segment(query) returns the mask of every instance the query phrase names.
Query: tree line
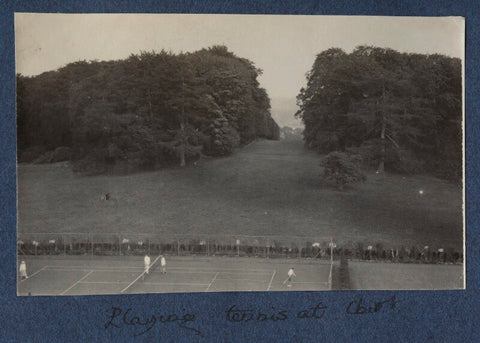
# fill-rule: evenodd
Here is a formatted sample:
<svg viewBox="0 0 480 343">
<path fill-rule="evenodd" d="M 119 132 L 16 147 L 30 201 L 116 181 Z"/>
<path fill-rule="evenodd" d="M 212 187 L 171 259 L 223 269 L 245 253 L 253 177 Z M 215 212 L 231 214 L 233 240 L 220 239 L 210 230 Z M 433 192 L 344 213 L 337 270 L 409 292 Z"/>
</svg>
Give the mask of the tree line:
<svg viewBox="0 0 480 343">
<path fill-rule="evenodd" d="M 20 162 L 49 162 L 67 158 L 71 160 L 74 170 L 92 174 L 155 168 L 176 163 L 184 166 L 188 159 L 197 159 L 202 156 L 223 156 L 231 154 L 235 148 L 248 143 L 257 138 L 279 139 L 279 128 L 270 115 L 270 100 L 265 89 L 260 87 L 257 78 L 263 72 L 250 61 L 236 56 L 224 46 L 215 46 L 192 53 L 144 52 L 119 61 L 80 61 L 69 64 L 62 68 L 32 77 L 17 75 L 17 98 L 18 154 Z"/>
<path fill-rule="evenodd" d="M 304 138 L 307 147 L 322 153 L 331 153 L 326 165 L 346 165 L 354 179 L 359 180 L 363 177 L 354 170 L 360 158 L 362 165 L 377 169 L 378 174 L 387 171 L 405 173 L 427 173 L 454 181 L 460 181 L 462 177 L 462 68 L 460 59 L 436 54 L 432 55 L 401 53 L 391 49 L 366 46 L 359 46 L 350 55 L 337 48 L 332 48 L 318 54 L 311 69 L 307 74 L 307 84 L 296 97 L 299 110 L 296 114 L 305 123 Z M 330 172 L 335 173 L 335 167 Z"/>
</svg>

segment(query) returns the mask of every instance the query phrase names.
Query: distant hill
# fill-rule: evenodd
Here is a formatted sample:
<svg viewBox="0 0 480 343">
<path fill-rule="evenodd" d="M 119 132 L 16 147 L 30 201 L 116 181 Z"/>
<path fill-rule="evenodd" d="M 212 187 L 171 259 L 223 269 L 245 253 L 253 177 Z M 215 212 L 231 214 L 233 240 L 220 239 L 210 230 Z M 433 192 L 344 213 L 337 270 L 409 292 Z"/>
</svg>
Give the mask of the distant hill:
<svg viewBox="0 0 480 343">
<path fill-rule="evenodd" d="M 280 139 L 287 140 L 302 140 L 303 138 L 303 129 L 301 128 L 293 128 L 286 126 L 285 126 L 280 129 Z"/>
</svg>

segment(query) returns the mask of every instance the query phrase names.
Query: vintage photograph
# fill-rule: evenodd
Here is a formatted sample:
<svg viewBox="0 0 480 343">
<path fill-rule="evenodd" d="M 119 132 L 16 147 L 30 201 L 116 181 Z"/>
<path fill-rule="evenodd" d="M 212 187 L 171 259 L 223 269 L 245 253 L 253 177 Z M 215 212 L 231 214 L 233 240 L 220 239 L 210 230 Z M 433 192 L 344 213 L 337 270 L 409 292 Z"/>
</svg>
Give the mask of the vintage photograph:
<svg viewBox="0 0 480 343">
<path fill-rule="evenodd" d="M 158 14 L 67 14 L 15 13 L 18 220 L 17 231 L 17 295 L 22 296 L 255 291 L 404 290 L 465 289 L 464 152 L 464 19 L 459 17 L 405 17 Z"/>
</svg>

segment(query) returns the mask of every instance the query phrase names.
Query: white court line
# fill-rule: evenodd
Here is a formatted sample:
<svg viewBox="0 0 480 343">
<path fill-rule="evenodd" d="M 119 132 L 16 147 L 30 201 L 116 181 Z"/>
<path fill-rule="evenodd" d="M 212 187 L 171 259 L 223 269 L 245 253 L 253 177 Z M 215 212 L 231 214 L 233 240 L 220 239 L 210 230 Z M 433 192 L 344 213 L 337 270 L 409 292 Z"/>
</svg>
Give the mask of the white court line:
<svg viewBox="0 0 480 343">
<path fill-rule="evenodd" d="M 260 272 L 253 272 L 245 271 L 241 269 L 239 269 L 238 272 L 223 272 L 222 270 L 222 274 L 236 274 L 234 275 L 241 274 L 257 274 Z M 269 274 L 269 270 L 265 271 L 263 271 L 262 274 Z"/>
<path fill-rule="evenodd" d="M 76 282 L 71 286 L 61 293 L 59 294 L 62 295 L 63 295 L 73 288 L 82 281 L 95 271 L 92 270 Z"/>
<path fill-rule="evenodd" d="M 115 270 L 121 271 L 127 269 L 132 269 L 132 272 L 136 270 L 142 270 L 145 268 L 141 267 L 124 267 L 126 268 L 118 267 L 104 267 L 86 266 L 84 265 L 80 266 L 70 265 L 68 266 L 50 265 L 45 266 L 50 269 L 62 269 L 81 270 L 85 270 L 85 268 L 89 268 L 86 270 L 99 270 L 101 271 L 106 270 L 117 271 Z"/>
<path fill-rule="evenodd" d="M 167 270 L 188 273 L 195 273 L 212 274 L 218 272 L 226 274 L 233 274 L 237 273 L 246 274 L 254 274 L 261 273 L 270 274 L 270 270 L 265 270 L 257 269 L 246 271 L 240 268 L 236 269 L 207 268 L 189 268 L 175 267 L 171 267 Z M 54 269 L 69 270 L 76 271 L 74 270 L 83 271 L 91 270 L 100 271 L 111 271 L 128 272 L 124 269 L 132 269 L 131 272 L 138 270 L 142 270 L 145 268 L 139 267 L 124 267 L 126 268 L 118 267 L 97 267 L 73 266 L 56 266 L 48 265 L 43 268 Z"/>
<path fill-rule="evenodd" d="M 220 272 L 217 272 L 206 289 L 205 292 L 209 291 L 210 288 L 217 277 L 219 273 Z"/>
<path fill-rule="evenodd" d="M 207 268 L 200 268 L 198 269 L 192 268 L 172 267 L 168 270 L 172 272 L 183 273 L 213 274 L 216 272 L 220 272 L 224 274 L 253 274 L 262 273 L 269 274 L 270 270 L 252 270 L 246 271 L 243 269 L 229 269 Z M 97 271 L 120 272 L 133 272 L 136 270 L 145 270 L 141 267 L 130 267 L 120 268 L 122 267 L 103 268 L 87 267 L 87 269 L 83 266 L 66 266 L 68 267 L 58 266 L 49 265 L 45 267 L 51 270 L 59 270 L 82 271 L 88 271 L 92 270 Z M 126 271 L 127 268 L 132 270 Z"/>
<path fill-rule="evenodd" d="M 71 272 L 80 271 L 85 271 L 83 272 L 94 270 L 92 271 L 100 272 L 123 273 L 134 273 L 134 270 L 106 269 L 101 269 L 93 268 L 85 269 L 77 268 L 61 267 L 47 266 L 43 268 L 48 267 L 48 270 L 57 271 L 73 271 Z M 170 274 L 174 273 L 179 274 L 208 274 L 212 275 L 219 269 L 214 269 L 211 271 L 205 271 L 183 270 L 171 270 L 175 268 L 170 268 L 169 271 Z M 248 274 L 253 274 L 251 275 L 259 274 L 256 272 L 247 272 L 239 270 L 238 272 L 225 272 L 219 271 L 223 274 L 241 275 Z M 144 270 L 144 268 L 136 268 L 139 270 Z M 151 271 L 151 273 L 155 273 L 155 271 Z"/>
<path fill-rule="evenodd" d="M 175 271 L 170 268 L 169 270 L 169 274 L 175 273 L 180 274 L 209 274 L 211 275 L 215 273 L 213 270 L 208 272 L 209 271 Z"/>
<path fill-rule="evenodd" d="M 276 273 L 276 269 L 274 269 L 273 273 L 268 286 L 267 291 L 269 291 L 271 287 L 272 283 Z"/>
<path fill-rule="evenodd" d="M 85 272 L 88 271 L 103 272 L 122 273 L 126 273 L 135 274 L 135 272 L 130 270 L 121 270 L 101 269 L 88 269 L 70 268 L 66 267 L 62 268 L 62 267 L 57 268 L 53 268 L 49 267 L 48 270 L 55 271 L 69 271 L 76 272 L 81 271 Z M 142 270 L 144 269 L 142 268 L 141 268 Z"/>
<path fill-rule="evenodd" d="M 31 278 L 47 268 L 47 266 L 44 266 L 44 267 L 35 272 L 26 279 L 20 280 L 20 284 L 21 283 Z"/>
<path fill-rule="evenodd" d="M 144 270 L 138 277 L 134 280 L 126 287 L 120 292 L 123 293 L 132 285 L 137 281 L 143 276 L 144 276 L 145 272 Z M 161 256 L 158 256 L 153 262 L 151 265 L 152 266 L 156 263 Z"/>
<path fill-rule="evenodd" d="M 84 284 L 125 284 L 130 283 L 127 281 L 123 281 L 125 282 L 119 281 L 110 281 L 112 282 L 104 281 L 82 281 L 77 283 L 81 284 L 79 283 Z"/>
<path fill-rule="evenodd" d="M 333 258 L 330 265 L 330 270 L 329 274 L 328 283 L 329 290 L 333 289 L 332 288 L 332 278 L 333 262 Z"/>
<path fill-rule="evenodd" d="M 145 282 L 142 284 L 153 285 L 180 285 L 197 286 L 209 286 L 209 284 L 197 283 L 169 283 L 161 282 L 157 283 L 153 282 Z"/>
<path fill-rule="evenodd" d="M 220 271 L 218 272 L 226 273 L 230 271 L 235 272 L 245 270 L 244 268 L 232 268 L 228 269 L 224 268 L 204 268 L 184 267 L 172 267 L 168 270 L 196 270 L 211 271 L 215 272 Z M 265 273 L 269 274 L 271 269 L 267 270 L 255 270 L 249 269 L 248 273 Z"/>
<path fill-rule="evenodd" d="M 231 281 L 244 281 L 253 282 L 266 283 L 267 281 L 268 280 L 255 279 L 237 278 L 218 278 L 215 280 L 221 280 L 226 281 L 224 280 Z"/>
<path fill-rule="evenodd" d="M 136 270 L 141 269 L 145 269 L 141 267 L 127 267 L 129 266 L 123 267 L 114 267 L 116 266 L 110 267 L 103 267 L 101 266 L 97 267 L 93 266 L 91 267 L 83 265 L 70 265 L 66 267 L 61 265 L 47 265 L 47 267 L 52 268 L 70 268 L 74 269 L 79 268 L 83 268 L 87 267 L 91 269 L 88 270 L 99 269 L 110 269 L 114 270 L 116 269 L 120 270 L 127 269 L 132 269 Z"/>
<path fill-rule="evenodd" d="M 256 272 L 251 273 L 249 272 L 245 272 L 239 269 L 239 271 L 237 272 L 224 272 L 221 270 L 217 269 L 213 269 L 210 271 L 202 271 L 203 269 L 199 271 L 191 270 L 171 270 L 174 269 L 170 267 L 169 272 L 181 274 L 213 274 L 217 272 L 219 272 L 223 274 L 231 274 L 235 275 L 246 274 L 250 274 L 254 275 L 255 274 L 260 274 Z"/>
</svg>

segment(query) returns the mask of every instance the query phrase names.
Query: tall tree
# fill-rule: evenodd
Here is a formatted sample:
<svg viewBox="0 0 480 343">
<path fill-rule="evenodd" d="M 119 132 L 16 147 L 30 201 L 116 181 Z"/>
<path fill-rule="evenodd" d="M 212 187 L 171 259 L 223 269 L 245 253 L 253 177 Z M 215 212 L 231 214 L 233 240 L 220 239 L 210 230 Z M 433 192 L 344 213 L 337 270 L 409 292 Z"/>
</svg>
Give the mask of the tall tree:
<svg viewBox="0 0 480 343">
<path fill-rule="evenodd" d="M 350 55 L 338 49 L 330 49 L 318 54 L 311 71 L 307 75 L 307 87 L 301 90 L 297 100 L 300 109 L 296 115 L 301 118 L 305 124 L 304 138 L 307 146 L 322 152 L 351 150 L 363 153 L 365 162 L 376 163 L 377 172 L 383 172 L 387 163 L 390 170 L 413 171 L 458 170 L 458 160 L 461 165 L 461 153 L 454 149 L 448 147 L 461 147 L 461 140 L 454 137 L 454 132 L 460 133 L 461 119 L 461 69 L 458 60 L 438 55 L 424 55 L 402 54 L 390 49 L 363 46 L 355 49 Z M 452 166 L 438 166 L 447 153 L 454 162 Z M 457 151 L 458 155 L 454 156 L 451 151 Z"/>
</svg>

